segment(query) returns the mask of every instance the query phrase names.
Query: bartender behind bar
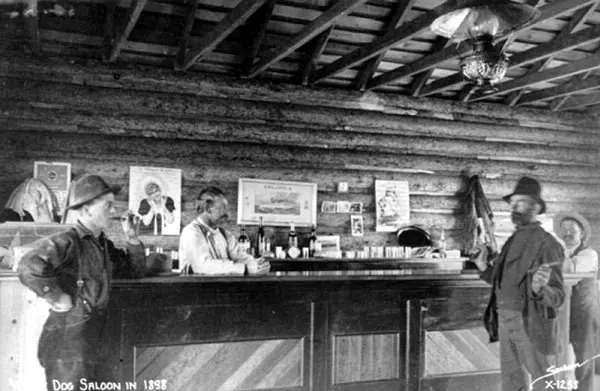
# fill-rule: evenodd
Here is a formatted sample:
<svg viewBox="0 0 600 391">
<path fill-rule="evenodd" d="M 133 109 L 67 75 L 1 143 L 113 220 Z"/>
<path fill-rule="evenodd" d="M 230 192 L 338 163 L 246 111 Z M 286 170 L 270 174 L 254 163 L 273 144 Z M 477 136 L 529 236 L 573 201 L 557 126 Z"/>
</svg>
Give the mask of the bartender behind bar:
<svg viewBox="0 0 600 391">
<path fill-rule="evenodd" d="M 199 214 L 196 219 L 186 226 L 182 231 L 180 238 L 179 253 L 182 269 L 187 273 L 191 267 L 192 273 L 213 275 L 220 274 L 249 275 L 269 274 L 270 264 L 265 258 L 255 258 L 243 251 L 233 233 L 220 226 L 228 221 L 228 201 L 223 191 L 215 187 L 209 187 L 199 192 L 197 210 Z"/>
</svg>

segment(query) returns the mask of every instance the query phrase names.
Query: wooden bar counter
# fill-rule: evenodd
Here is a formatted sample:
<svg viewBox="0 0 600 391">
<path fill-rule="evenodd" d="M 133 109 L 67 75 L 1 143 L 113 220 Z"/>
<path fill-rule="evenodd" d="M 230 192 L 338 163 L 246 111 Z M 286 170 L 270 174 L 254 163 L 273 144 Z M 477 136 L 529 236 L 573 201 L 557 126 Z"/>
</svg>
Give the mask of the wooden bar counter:
<svg viewBox="0 0 600 391">
<path fill-rule="evenodd" d="M 276 276 L 248 277 L 224 277 L 180 276 L 115 281 L 109 313 L 110 340 L 109 359 L 116 376 L 121 382 L 165 380 L 169 390 L 413 390 L 438 388 L 421 388 L 425 365 L 425 330 L 462 329 L 481 326 L 482 315 L 488 300 L 489 286 L 473 274 L 431 274 L 427 275 Z M 470 389 L 490 390 L 482 384 Z M 478 381 L 483 383 L 490 378 L 478 376 Z"/>
</svg>

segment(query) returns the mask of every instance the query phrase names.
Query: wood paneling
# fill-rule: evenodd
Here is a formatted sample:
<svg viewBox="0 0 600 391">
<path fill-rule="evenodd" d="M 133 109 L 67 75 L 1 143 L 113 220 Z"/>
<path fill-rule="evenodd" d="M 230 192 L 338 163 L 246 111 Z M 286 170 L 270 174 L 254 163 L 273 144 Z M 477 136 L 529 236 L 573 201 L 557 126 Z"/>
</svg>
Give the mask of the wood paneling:
<svg viewBox="0 0 600 391">
<path fill-rule="evenodd" d="M 499 240 L 504 240 L 512 230 L 508 206 L 500 198 L 512 191 L 519 176 L 528 175 L 540 179 L 548 205 L 547 222 L 558 212 L 574 208 L 588 216 L 596 232 L 600 231 L 597 195 L 599 189 L 598 150 L 600 139 L 593 118 L 529 109 L 482 104 L 466 106 L 430 99 L 414 99 L 380 94 L 286 86 L 208 76 L 175 75 L 160 69 L 147 69 L 90 63 L 86 66 L 53 58 L 40 60 L 14 55 L 0 60 L 0 128 L 3 136 L 0 151 L 4 174 L 0 182 L 0 204 L 4 203 L 13 188 L 33 172 L 33 160 L 71 161 L 75 177 L 85 172 L 97 173 L 125 188 L 117 198 L 117 209 L 126 209 L 129 165 L 182 168 L 182 225 L 195 217 L 195 197 L 207 184 L 222 187 L 233 201 L 237 199 L 237 180 L 241 177 L 317 182 L 318 202 L 344 200 L 362 202 L 364 207 L 365 237 L 350 237 L 349 214 L 318 214 L 318 233 L 342 235 L 342 249 L 356 249 L 366 245 L 394 245 L 394 235 L 375 232 L 374 184 L 376 179 L 409 181 L 411 200 L 411 223 L 436 232 L 442 227 L 446 228 L 448 248 L 464 249 L 465 233 L 462 199 L 467 177 L 478 173 L 494 210 Z M 144 238 L 146 244 L 177 248 L 177 237 Z M 277 244 L 285 241 L 286 229 L 268 229 Z M 339 181 L 349 182 L 349 194 L 336 193 L 336 186 Z M 229 227 L 235 231 L 236 209 L 233 202 Z M 591 244 L 600 245 L 600 235 L 593 236 Z M 117 226 L 111 233 L 122 241 Z M 301 242 L 308 232 L 299 229 Z"/>
</svg>

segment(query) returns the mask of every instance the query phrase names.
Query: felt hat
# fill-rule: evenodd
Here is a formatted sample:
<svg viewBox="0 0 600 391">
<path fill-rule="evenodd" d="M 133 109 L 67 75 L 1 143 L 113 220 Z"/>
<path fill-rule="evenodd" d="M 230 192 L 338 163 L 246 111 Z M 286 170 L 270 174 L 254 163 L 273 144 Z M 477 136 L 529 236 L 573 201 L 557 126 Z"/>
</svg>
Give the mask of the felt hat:
<svg viewBox="0 0 600 391">
<path fill-rule="evenodd" d="M 75 209 L 105 194 L 110 193 L 116 194 L 120 191 L 120 187 L 111 187 L 100 177 L 96 175 L 89 175 L 74 181 L 71 185 L 69 193 L 67 209 Z"/>
<path fill-rule="evenodd" d="M 580 214 L 574 211 L 564 212 L 559 213 L 554 217 L 553 222 L 553 227 L 554 233 L 558 235 L 559 233 L 560 226 L 563 220 L 567 219 L 571 219 L 577 222 L 582 227 L 583 233 L 582 244 L 586 245 L 591 236 L 592 231 L 589 222 Z"/>
<path fill-rule="evenodd" d="M 510 202 L 512 195 L 526 195 L 531 197 L 542 206 L 538 214 L 543 214 L 546 210 L 546 205 L 544 201 L 541 197 L 541 186 L 538 181 L 532 178 L 526 176 L 519 179 L 514 191 L 510 194 L 503 197 L 503 201 Z"/>
</svg>

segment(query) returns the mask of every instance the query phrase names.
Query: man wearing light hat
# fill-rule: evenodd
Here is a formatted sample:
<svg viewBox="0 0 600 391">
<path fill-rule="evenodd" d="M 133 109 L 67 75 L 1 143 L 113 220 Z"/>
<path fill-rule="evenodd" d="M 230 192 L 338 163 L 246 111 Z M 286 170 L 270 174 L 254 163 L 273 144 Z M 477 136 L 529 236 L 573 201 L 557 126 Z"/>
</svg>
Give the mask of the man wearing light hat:
<svg viewBox="0 0 600 391">
<path fill-rule="evenodd" d="M 564 241 L 566 251 L 563 271 L 567 273 L 592 273 L 593 276 L 582 278 L 573 286 L 572 291 L 570 311 L 570 339 L 578 365 L 575 369 L 575 373 L 578 384 L 578 390 L 589 391 L 595 391 L 594 384 L 594 363 L 592 359 L 596 354 L 598 330 L 600 326 L 600 307 L 598 303 L 598 294 L 596 286 L 596 274 L 598 270 L 598 255 L 596 251 L 586 246 L 591 234 L 591 227 L 589 223 L 583 216 L 576 212 L 557 213 L 553 221 L 554 232 Z"/>
<path fill-rule="evenodd" d="M 501 378 L 503 391 L 546 390 L 545 380 L 552 380 L 547 371 L 551 364 L 545 355 L 555 354 L 557 326 L 557 311 L 564 301 L 564 292 L 561 266 L 564 258 L 563 248 L 554 237 L 543 229 L 537 219 L 537 215 L 544 213 L 547 207 L 541 196 L 541 186 L 536 180 L 524 176 L 518 182 L 514 192 L 502 198 L 511 204 L 511 218 L 516 227 L 515 231 L 505 244 L 500 254 L 494 257 L 484 245 L 477 248 L 473 260 L 481 271 L 481 278 L 492 285 L 490 301 L 484 317 L 484 322 L 490 337 L 490 342 L 500 341 Z"/>
<path fill-rule="evenodd" d="M 33 245 L 33 249 L 24 255 L 19 265 L 20 281 L 50 305 L 50 313 L 43 328 L 38 347 L 38 357 L 45 370 L 48 390 L 53 390 L 58 382 L 69 382 L 78 390 L 82 378 L 89 382 L 105 380 L 99 372 L 99 353 L 103 347 L 104 327 L 112 276 L 132 278 L 142 276 L 145 269 L 144 249 L 137 236 L 139 220 L 131 211 L 120 218 L 127 241 L 127 251 L 116 249 L 114 243 L 106 238 L 103 231 L 109 227 L 111 219 L 115 219 L 114 196 L 120 188 L 109 187 L 100 176 L 90 175 L 73 182 L 70 189 L 68 211 L 77 214 L 77 223 L 72 229 L 37 241 Z"/>
</svg>

